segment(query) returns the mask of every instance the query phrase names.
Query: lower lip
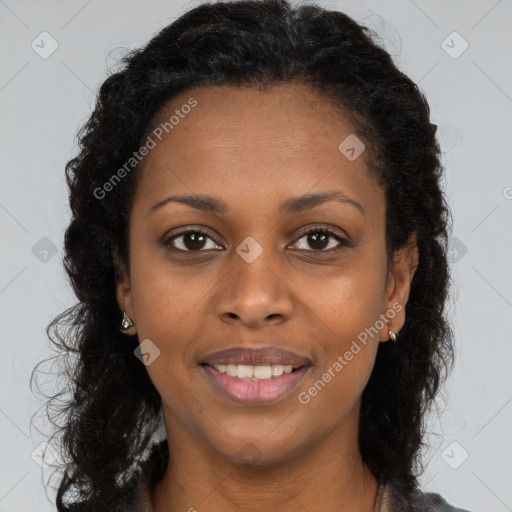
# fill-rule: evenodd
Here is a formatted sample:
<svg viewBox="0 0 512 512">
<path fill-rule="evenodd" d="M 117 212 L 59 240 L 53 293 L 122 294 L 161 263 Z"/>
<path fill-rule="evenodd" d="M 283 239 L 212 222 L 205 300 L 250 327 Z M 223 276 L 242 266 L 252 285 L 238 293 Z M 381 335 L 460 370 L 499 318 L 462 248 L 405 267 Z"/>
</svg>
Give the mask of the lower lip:
<svg viewBox="0 0 512 512">
<path fill-rule="evenodd" d="M 219 372 L 212 367 L 207 365 L 202 365 L 202 367 L 218 389 L 231 399 L 237 402 L 250 405 L 257 404 L 264 404 L 278 400 L 296 387 L 306 374 L 310 370 L 311 366 L 304 366 L 291 373 L 284 373 L 280 376 L 265 380 L 244 380 Z"/>
</svg>

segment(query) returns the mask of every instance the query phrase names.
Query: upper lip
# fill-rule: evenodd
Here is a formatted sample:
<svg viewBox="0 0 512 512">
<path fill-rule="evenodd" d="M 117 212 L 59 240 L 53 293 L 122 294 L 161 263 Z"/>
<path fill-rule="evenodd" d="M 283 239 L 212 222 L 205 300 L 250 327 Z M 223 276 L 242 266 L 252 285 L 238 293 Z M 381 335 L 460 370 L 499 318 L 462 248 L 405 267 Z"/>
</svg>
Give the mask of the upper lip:
<svg viewBox="0 0 512 512">
<path fill-rule="evenodd" d="M 306 365 L 311 365 L 310 359 L 292 352 L 276 347 L 268 347 L 257 349 L 251 349 L 239 347 L 232 348 L 216 352 L 207 356 L 202 362 L 202 364 L 207 364 L 211 366 L 228 364 L 245 365 L 291 365 L 297 368 Z"/>
</svg>

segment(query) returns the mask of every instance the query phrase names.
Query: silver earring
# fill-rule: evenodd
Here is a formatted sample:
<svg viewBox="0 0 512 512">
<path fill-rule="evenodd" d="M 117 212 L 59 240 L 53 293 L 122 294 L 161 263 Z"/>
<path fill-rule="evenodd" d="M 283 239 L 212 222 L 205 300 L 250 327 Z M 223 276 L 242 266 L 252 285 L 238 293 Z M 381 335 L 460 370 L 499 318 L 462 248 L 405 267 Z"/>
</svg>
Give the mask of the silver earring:
<svg viewBox="0 0 512 512">
<path fill-rule="evenodd" d="M 122 332 L 126 331 L 132 327 L 134 326 L 134 324 L 131 319 L 127 316 L 125 312 L 123 310 L 123 317 L 121 322 L 120 329 Z"/>
<path fill-rule="evenodd" d="M 393 342 L 395 342 L 397 341 L 398 331 L 396 334 L 391 330 L 389 330 L 388 334 Z"/>
</svg>

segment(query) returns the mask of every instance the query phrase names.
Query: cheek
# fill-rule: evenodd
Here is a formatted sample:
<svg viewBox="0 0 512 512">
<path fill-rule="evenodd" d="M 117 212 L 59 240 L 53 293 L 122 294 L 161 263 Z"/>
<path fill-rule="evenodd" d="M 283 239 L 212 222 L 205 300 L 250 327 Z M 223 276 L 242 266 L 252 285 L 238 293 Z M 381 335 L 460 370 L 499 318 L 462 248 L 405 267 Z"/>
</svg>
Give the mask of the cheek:
<svg viewBox="0 0 512 512">
<path fill-rule="evenodd" d="M 193 340 L 196 334 L 196 330 L 202 327 L 197 320 L 207 317 L 203 314 L 208 292 L 214 285 L 206 274 L 200 278 L 193 274 L 176 270 L 161 256 L 157 258 L 140 256 L 134 261 L 132 283 L 133 299 L 138 331 L 142 337 L 151 339 L 169 351 L 175 352 L 180 346 L 175 342 L 184 339 Z"/>
<path fill-rule="evenodd" d="M 329 404 L 336 400 L 349 404 L 354 402 L 362 392 L 372 372 L 379 343 L 379 327 L 382 327 L 378 317 L 382 312 L 382 298 L 379 291 L 380 276 L 369 268 L 359 276 L 355 271 L 338 278 L 330 280 L 329 286 L 323 288 L 321 292 L 309 292 L 308 306 L 311 310 L 308 316 L 317 323 L 317 338 L 322 346 L 322 351 L 317 354 L 319 363 L 315 380 L 321 379 L 316 388 L 323 390 L 317 394 L 324 394 L 324 398 L 317 401 Z M 314 394 L 316 390 L 305 390 L 310 391 Z"/>
<path fill-rule="evenodd" d="M 320 286 L 313 286 L 309 283 L 304 283 L 304 295 L 307 299 L 306 309 L 310 310 L 308 316 L 315 320 L 318 326 L 319 334 L 331 340 L 328 345 L 328 350 L 331 355 L 342 353 L 349 348 L 353 340 L 364 342 L 379 341 L 377 331 L 375 327 L 383 306 L 383 290 L 384 277 L 379 274 L 376 269 L 369 266 L 356 268 L 344 269 L 343 273 L 322 282 Z"/>
<path fill-rule="evenodd" d="M 345 350 L 336 350 L 325 366 L 319 368 L 311 382 L 305 387 L 299 390 L 298 400 L 308 412 L 308 417 L 318 424 L 320 428 L 329 430 L 342 422 L 349 416 L 353 418 L 357 416 L 356 411 L 361 396 L 371 375 L 374 364 L 378 344 L 359 345 L 360 347 L 350 349 L 350 342 Z"/>
</svg>

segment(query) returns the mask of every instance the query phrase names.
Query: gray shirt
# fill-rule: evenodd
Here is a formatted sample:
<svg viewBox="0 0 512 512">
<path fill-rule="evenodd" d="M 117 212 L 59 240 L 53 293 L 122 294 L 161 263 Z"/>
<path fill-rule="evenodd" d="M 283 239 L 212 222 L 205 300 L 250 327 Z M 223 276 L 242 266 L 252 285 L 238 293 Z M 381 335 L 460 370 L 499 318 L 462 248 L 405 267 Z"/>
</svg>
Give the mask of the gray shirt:
<svg viewBox="0 0 512 512">
<path fill-rule="evenodd" d="M 456 508 L 447 503 L 438 493 L 424 493 L 419 490 L 409 493 L 405 492 L 399 484 L 395 483 L 389 483 L 386 485 L 379 485 L 374 512 L 470 512 L 465 509 Z"/>
<path fill-rule="evenodd" d="M 418 490 L 411 493 L 406 493 L 399 484 L 395 483 L 379 484 L 374 511 L 375 512 L 470 512 L 464 509 L 456 508 L 447 503 L 438 493 L 424 493 Z M 154 512 L 151 504 L 150 489 L 146 479 L 141 479 L 136 501 L 133 506 L 128 512 Z"/>
</svg>

